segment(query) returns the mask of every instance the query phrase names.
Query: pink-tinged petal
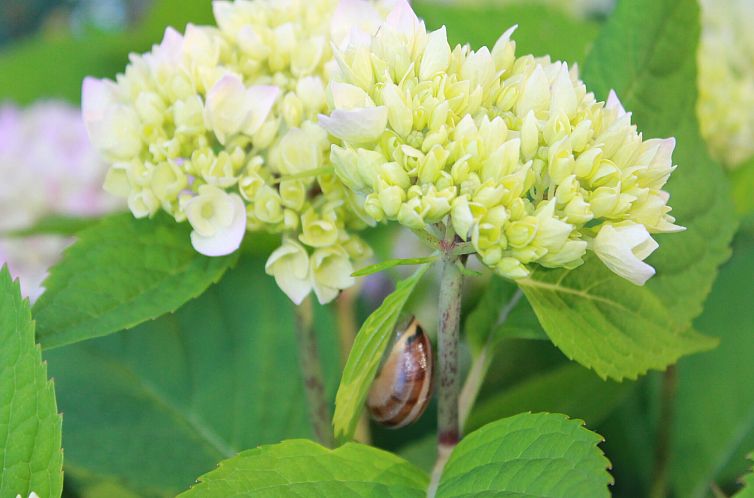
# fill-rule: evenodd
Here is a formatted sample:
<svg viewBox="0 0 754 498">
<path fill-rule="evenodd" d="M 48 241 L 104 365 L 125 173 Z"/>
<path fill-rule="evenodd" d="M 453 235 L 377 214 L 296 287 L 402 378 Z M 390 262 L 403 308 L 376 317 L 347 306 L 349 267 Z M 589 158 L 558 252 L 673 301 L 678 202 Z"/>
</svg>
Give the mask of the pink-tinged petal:
<svg viewBox="0 0 754 498">
<path fill-rule="evenodd" d="M 421 23 L 413 10 L 407 0 L 398 0 L 397 4 L 388 15 L 386 21 L 386 25 L 403 34 L 413 34 Z"/>
<path fill-rule="evenodd" d="M 352 30 L 361 31 L 366 30 L 368 35 L 373 34 L 373 31 L 377 29 L 382 20 L 373 3 L 365 0 L 341 0 L 338 4 L 333 14 L 331 22 L 331 37 L 336 46 L 341 46 L 345 42 Z"/>
<path fill-rule="evenodd" d="M 107 111 L 113 102 L 111 90 L 106 80 L 86 77 L 82 86 L 82 115 L 90 136 L 92 132 L 91 127 L 95 125 L 103 120 Z"/>
<path fill-rule="evenodd" d="M 262 125 L 267 118 L 280 93 L 280 89 L 276 86 L 268 85 L 257 85 L 249 88 L 246 93 L 246 101 L 249 114 L 244 130 L 245 133 L 250 135 L 256 132 Z"/>
<path fill-rule="evenodd" d="M 212 4 L 213 15 L 217 24 L 221 30 L 226 31 L 230 30 L 231 24 L 230 19 L 231 19 L 234 9 L 233 3 L 229 1 L 223 1 L 215 0 Z"/>
<path fill-rule="evenodd" d="M 388 117 L 388 109 L 384 106 L 346 110 L 336 110 L 329 116 L 319 115 L 319 123 L 326 131 L 350 144 L 363 144 L 376 141 L 386 129 Z"/>
<path fill-rule="evenodd" d="M 196 251 L 207 256 L 224 256 L 232 253 L 239 248 L 244 236 L 246 229 L 246 209 L 243 201 L 239 195 L 235 194 L 229 194 L 233 207 L 233 218 L 229 226 L 220 229 L 211 237 L 204 237 L 193 231 L 191 234 L 191 241 L 193 246 Z"/>
<path fill-rule="evenodd" d="M 608 98 L 606 102 L 606 109 L 618 109 L 618 115 L 622 116 L 626 114 L 625 108 L 624 108 L 615 91 L 611 89 Z"/>
</svg>

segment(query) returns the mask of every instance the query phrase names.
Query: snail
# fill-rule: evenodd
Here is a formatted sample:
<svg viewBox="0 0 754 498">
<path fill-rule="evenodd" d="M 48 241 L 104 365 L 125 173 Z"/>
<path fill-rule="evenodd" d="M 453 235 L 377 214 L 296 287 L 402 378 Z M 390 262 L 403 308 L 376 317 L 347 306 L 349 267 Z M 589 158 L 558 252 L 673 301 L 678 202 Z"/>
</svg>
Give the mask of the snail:
<svg viewBox="0 0 754 498">
<path fill-rule="evenodd" d="M 400 428 L 417 420 L 428 406 L 433 387 L 433 363 L 431 343 L 414 317 L 409 324 L 400 334 L 378 374 L 368 394 L 367 407 L 373 419 L 381 424 L 391 428 Z"/>
</svg>

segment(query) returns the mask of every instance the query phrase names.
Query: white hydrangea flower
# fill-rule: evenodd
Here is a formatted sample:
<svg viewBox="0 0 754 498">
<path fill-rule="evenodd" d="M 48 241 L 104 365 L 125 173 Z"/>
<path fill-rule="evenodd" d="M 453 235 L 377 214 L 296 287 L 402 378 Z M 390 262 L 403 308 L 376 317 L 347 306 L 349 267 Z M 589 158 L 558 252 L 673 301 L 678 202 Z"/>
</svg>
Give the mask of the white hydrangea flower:
<svg viewBox="0 0 754 498">
<path fill-rule="evenodd" d="M 528 55 L 517 57 L 511 36 L 516 26 L 503 33 L 491 51 L 484 47 L 474 52 L 467 46 L 450 47 L 444 27 L 429 33 L 404 0 L 388 16 L 386 22 L 367 39 L 360 38 L 336 50 L 339 69 L 329 87 L 329 114 L 320 117 L 320 125 L 342 142 L 331 147 L 331 160 L 341 181 L 359 195 L 364 210 L 377 221 L 395 220 L 415 231 L 436 223 L 450 223 L 459 239 L 471 242 L 482 262 L 508 278 L 526 278 L 535 266 L 572 269 L 582 264 L 586 250 L 598 248 L 611 270 L 637 284 L 649 279 L 645 268 L 633 263 L 645 248 L 622 234 L 623 221 L 650 233 L 681 231 L 669 214 L 668 193 L 661 190 L 674 168 L 672 161 L 674 138 L 643 140 L 614 91 L 604 103 L 598 102 L 579 79 L 575 70 L 564 63 Z M 617 265 L 611 254 L 631 255 L 632 271 Z"/>
<path fill-rule="evenodd" d="M 29 495 L 28 498 L 39 498 L 39 497 L 36 493 L 32 491 Z M 22 497 L 19 493 L 16 498 L 22 498 Z"/>
<path fill-rule="evenodd" d="M 68 238 L 53 236 L 37 236 L 22 238 L 3 237 L 2 233 L 29 227 L 42 218 L 49 215 L 94 216 L 108 212 L 122 206 L 122 202 L 105 194 L 101 187 L 107 167 L 99 158 L 96 150 L 90 145 L 80 111 L 63 102 L 47 101 L 22 109 L 8 104 L 0 107 L 0 173 L 5 173 L 0 185 L 0 266 L 7 264 L 12 274 L 20 278 L 22 293 L 33 301 L 43 292 L 42 283 L 49 267 L 57 261 L 65 247 L 71 242 Z"/>
<path fill-rule="evenodd" d="M 654 268 L 643 261 L 659 246 L 643 225 L 631 222 L 622 222 L 615 224 L 603 224 L 593 242 L 593 251 L 605 264 L 611 270 L 622 277 L 638 285 L 642 285 L 655 274 Z"/>
<path fill-rule="evenodd" d="M 196 250 L 212 257 L 237 250 L 245 230 L 281 233 L 285 240 L 298 240 L 308 258 L 318 261 L 318 275 L 327 274 L 317 292 L 320 299 L 336 297 L 329 290 L 352 280 L 349 275 L 331 276 L 332 268 L 347 271 L 351 261 L 365 256 L 364 245 L 354 232 L 364 227 L 367 216 L 355 209 L 357 197 L 332 174 L 328 135 L 317 123 L 318 115 L 327 109 L 327 83 L 338 65 L 332 47 L 344 45 L 347 41 L 368 37 L 383 20 L 392 1 L 372 2 L 365 0 L 243 0 L 213 2 L 217 27 L 189 25 L 183 35 L 169 28 L 162 42 L 145 55 L 131 55 L 129 67 L 114 81 L 87 79 L 83 87 L 83 109 L 91 140 L 111 166 L 105 185 L 107 191 L 126 198 L 135 217 L 148 217 L 163 209 L 179 222 L 187 220 L 192 226 L 191 242 Z M 313 287 L 292 286 L 288 277 L 277 281 L 293 300 L 299 302 Z M 313 257 L 316 252 L 348 256 L 349 264 L 331 264 L 333 257 Z M 370 129 L 369 120 L 357 123 L 363 129 Z M 373 113 L 371 101 L 364 103 L 367 113 Z M 284 243 L 285 253 L 290 255 L 291 245 Z"/>
<path fill-rule="evenodd" d="M 246 229 L 246 207 L 239 194 L 229 194 L 220 188 L 210 185 L 204 185 L 199 188 L 199 193 L 186 202 L 184 208 L 187 218 L 193 229 L 191 236 L 191 243 L 197 251 L 208 256 L 220 256 L 230 254 L 239 248 Z"/>
</svg>

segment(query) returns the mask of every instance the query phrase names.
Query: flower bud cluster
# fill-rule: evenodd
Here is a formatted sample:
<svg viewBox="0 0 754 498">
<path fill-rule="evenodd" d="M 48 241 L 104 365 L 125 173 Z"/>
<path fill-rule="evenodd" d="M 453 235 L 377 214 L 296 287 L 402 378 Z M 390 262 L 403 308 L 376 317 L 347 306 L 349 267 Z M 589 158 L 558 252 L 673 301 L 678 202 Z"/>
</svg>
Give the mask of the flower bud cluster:
<svg viewBox="0 0 754 498">
<path fill-rule="evenodd" d="M 668 195 L 662 188 L 674 168 L 671 158 L 675 140 L 643 139 L 613 93 L 607 103 L 598 102 L 578 78 L 576 70 L 563 63 L 528 55 L 516 57 L 512 29 L 503 34 L 493 48 L 473 51 L 467 46 L 449 47 L 445 27 L 429 33 L 405 1 L 389 14 L 386 22 L 371 36 L 353 37 L 348 45 L 334 53 L 340 69 L 328 89 L 329 113 L 320 117 L 320 125 L 342 143 L 331 148 L 331 159 L 341 180 L 360 197 L 364 210 L 377 221 L 392 220 L 419 231 L 429 224 L 449 222 L 460 239 L 471 241 L 482 262 L 508 278 L 527 277 L 535 264 L 551 268 L 574 268 L 582 264 L 586 250 L 593 250 L 613 271 L 637 284 L 643 284 L 655 271 L 643 261 L 657 246 L 649 233 L 681 231 L 669 214 Z"/>
<path fill-rule="evenodd" d="M 213 4 L 217 27 L 188 26 L 184 35 L 168 28 L 162 42 L 145 55 L 132 55 L 129 66 L 115 81 L 86 79 L 83 91 L 83 109 L 91 139 L 111 165 L 105 184 L 106 191 L 125 197 L 135 217 L 148 217 L 163 209 L 179 222 L 187 220 L 193 228 L 191 239 L 196 250 L 211 257 L 235 252 L 248 230 L 283 234 L 283 244 L 269 259 L 267 268 L 283 290 L 298 304 L 312 289 L 322 303 L 332 300 L 340 290 L 352 285 L 352 261 L 366 257 L 370 249 L 352 232 L 365 226 L 353 194 L 337 180 L 329 163 L 329 138 L 316 123 L 318 114 L 326 110 L 326 85 L 335 66 L 332 46 L 342 44 L 353 26 L 372 31 L 384 17 L 379 6 L 363 0 L 247 0 L 217 1 Z"/>
<path fill-rule="evenodd" d="M 750 29 L 754 19 L 754 3 L 749 0 L 703 0 L 701 4 L 702 10 L 702 35 L 698 52 L 699 72 L 699 98 L 697 110 L 702 132 L 714 157 L 732 169 L 754 156 L 754 32 Z"/>
</svg>

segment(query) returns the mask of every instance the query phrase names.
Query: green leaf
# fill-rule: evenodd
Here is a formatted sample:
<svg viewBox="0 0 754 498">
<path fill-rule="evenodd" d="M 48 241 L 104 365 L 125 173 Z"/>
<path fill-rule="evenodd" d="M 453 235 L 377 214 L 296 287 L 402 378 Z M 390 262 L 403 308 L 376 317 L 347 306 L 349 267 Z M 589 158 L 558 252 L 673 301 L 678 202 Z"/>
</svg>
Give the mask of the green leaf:
<svg viewBox="0 0 754 498">
<path fill-rule="evenodd" d="M 151 220 L 135 220 L 129 213 L 106 218 L 94 226 L 81 232 L 76 243 L 67 250 L 62 260 L 53 267 L 44 285 L 47 290 L 33 306 L 38 325 L 37 336 L 45 348 L 52 348 L 127 329 L 175 310 L 187 301 L 199 295 L 220 278 L 237 259 L 237 254 L 223 257 L 211 258 L 200 255 L 192 247 L 189 236 L 190 227 L 185 224 L 178 225 L 164 215 Z"/>
<path fill-rule="evenodd" d="M 691 331 L 691 322 L 699 313 L 717 273 L 717 267 L 731 254 L 728 247 L 736 225 L 726 181 L 721 168 L 710 159 L 700 136 L 695 116 L 696 90 L 696 48 L 699 32 L 698 6 L 694 0 L 639 0 L 620 3 L 598 38 L 586 64 L 583 78 L 600 99 L 606 98 L 610 89 L 614 89 L 646 138 L 674 136 L 678 139 L 674 159 L 679 165 L 667 187 L 678 222 L 688 228 L 686 232 L 656 236 L 661 248 L 648 260 L 658 271 L 644 288 L 634 286 L 609 272 L 594 256 L 574 272 L 538 270 L 522 287 L 550 338 L 569 357 L 595 370 L 601 377 L 634 378 L 650 369 L 663 369 L 681 356 L 711 348 L 715 342 Z"/>
<path fill-rule="evenodd" d="M 440 498 L 483 496 L 508 497 L 535 497 L 566 498 L 583 497 L 596 498 L 609 496 L 608 486 L 614 481 L 607 471 L 609 463 L 597 446 L 602 440 L 601 436 L 585 429 L 580 421 L 568 419 L 565 415 L 544 413 L 525 413 L 491 423 L 465 437 L 454 450 L 445 467 L 436 496 Z"/>
<path fill-rule="evenodd" d="M 289 440 L 281 443 L 245 451 L 235 457 L 222 462 L 217 469 L 199 478 L 199 483 L 179 497 L 225 498 L 232 496 L 277 497 L 290 496 L 354 497 L 372 497 L 420 498 L 426 496 L 427 478 L 425 473 L 395 455 L 376 448 L 350 442 L 332 451 L 308 440 Z"/>
<path fill-rule="evenodd" d="M 425 20 L 429 28 L 436 29 L 443 25 L 447 25 L 450 43 L 470 43 L 473 47 L 492 46 L 504 31 L 515 24 L 520 25 L 514 37 L 517 45 L 517 52 L 521 54 L 549 55 L 554 58 L 574 62 L 582 61 L 588 49 L 598 32 L 598 23 L 584 20 L 577 20 L 560 10 L 541 5 L 513 5 L 509 3 L 505 5 L 446 5 L 425 0 L 414 4 L 414 8 L 418 15 Z"/>
<path fill-rule="evenodd" d="M 570 358 L 593 370 L 601 377 L 619 380 L 626 378 L 634 379 L 652 369 L 662 369 L 684 355 L 713 348 L 718 341 L 689 329 L 679 327 L 667 312 L 663 304 L 654 294 L 621 279 L 597 262 L 595 256 L 589 256 L 586 264 L 572 271 L 536 270 L 531 278 L 520 280 L 519 284 L 552 342 Z"/>
<path fill-rule="evenodd" d="M 752 306 L 752 277 L 754 273 L 754 243 L 736 246 L 733 257 L 723 268 L 708 301 L 704 312 L 695 323 L 700 330 L 720 338 L 720 347 L 710 353 L 686 359 L 678 364 L 678 383 L 672 439 L 673 458 L 671 462 L 671 476 L 676 495 L 691 498 L 705 497 L 711 482 L 725 483 L 734 481 L 746 468 L 745 456 L 754 446 L 754 391 L 751 387 L 754 380 L 754 310 Z"/>
<path fill-rule="evenodd" d="M 730 173 L 733 198 L 736 207 L 736 211 L 742 220 L 742 225 L 751 232 L 754 227 L 754 158 L 753 158 Z"/>
<path fill-rule="evenodd" d="M 174 313 L 125 332 L 46 352 L 50 370 L 56 379 L 60 407 L 66 418 L 66 466 L 69 476 L 116 478 L 139 496 L 173 496 L 190 485 L 198 475 L 210 471 L 217 462 L 247 448 L 295 437 L 312 437 L 301 377 L 298 369 L 293 305 L 264 271 L 264 259 L 244 258 L 222 281 Z M 340 369 L 335 320 L 328 308 L 315 306 L 315 324 L 329 399 L 333 397 Z"/>
<path fill-rule="evenodd" d="M 529 378 L 504 391 L 478 402 L 472 410 L 465 427 L 466 431 L 472 431 L 492 421 L 529 410 L 563 413 L 571 417 L 585 420 L 590 426 L 594 427 L 601 423 L 624 398 L 627 393 L 633 388 L 633 384 L 603 381 L 588 370 L 576 364 L 565 364 L 551 370 Z"/>
<path fill-rule="evenodd" d="M 376 374 L 384 352 L 388 345 L 401 311 L 417 284 L 429 267 L 425 265 L 416 270 L 412 276 L 398 283 L 395 291 L 385 298 L 383 302 L 366 320 L 358 332 L 344 369 L 336 397 L 336 405 L 333 420 L 335 435 L 339 440 L 347 440 L 352 438 L 370 386 Z"/>
<path fill-rule="evenodd" d="M 3 234 L 3 236 L 16 237 L 23 237 L 39 235 L 52 235 L 71 236 L 75 235 L 84 229 L 93 226 L 101 220 L 100 218 L 90 217 L 80 217 L 52 214 L 38 220 L 30 227 Z"/>
<path fill-rule="evenodd" d="M 428 257 L 396 259 L 391 259 L 372 265 L 360 269 L 351 274 L 354 277 L 366 276 L 398 266 L 428 264 L 437 260 L 437 256 L 432 256 Z"/>
<path fill-rule="evenodd" d="M 734 498 L 754 498 L 754 469 L 749 469 L 751 470 L 742 480 L 744 487 L 739 492 L 734 495 Z M 749 455 L 749 459 L 754 462 L 754 453 Z"/>
<path fill-rule="evenodd" d="M 21 297 L 18 281 L 13 282 L 6 266 L 0 270 L 0 496 L 15 497 L 18 493 L 25 497 L 32 491 L 43 497 L 59 497 L 62 492 L 62 482 L 61 418 L 58 413 L 53 385 L 48 379 L 46 366 L 42 361 L 39 347 L 34 343 L 34 327 L 28 302 Z"/>
</svg>

